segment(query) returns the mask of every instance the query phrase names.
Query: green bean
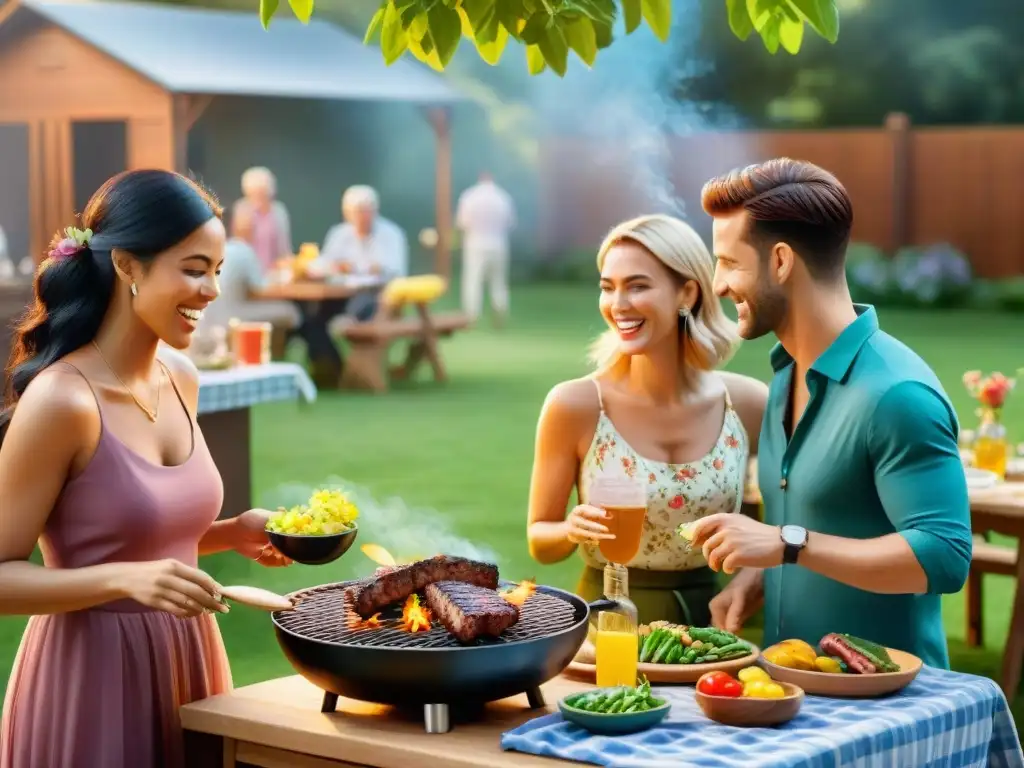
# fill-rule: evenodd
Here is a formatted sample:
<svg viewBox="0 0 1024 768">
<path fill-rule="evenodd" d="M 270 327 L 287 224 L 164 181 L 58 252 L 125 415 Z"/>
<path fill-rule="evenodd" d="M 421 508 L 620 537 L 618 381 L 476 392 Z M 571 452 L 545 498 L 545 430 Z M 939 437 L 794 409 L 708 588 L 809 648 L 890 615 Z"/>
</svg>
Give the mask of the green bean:
<svg viewBox="0 0 1024 768">
<path fill-rule="evenodd" d="M 659 629 L 655 629 L 648 636 L 643 645 L 639 659 L 642 662 L 648 662 L 653 656 L 665 635 L 668 634 L 665 630 Z"/>
</svg>

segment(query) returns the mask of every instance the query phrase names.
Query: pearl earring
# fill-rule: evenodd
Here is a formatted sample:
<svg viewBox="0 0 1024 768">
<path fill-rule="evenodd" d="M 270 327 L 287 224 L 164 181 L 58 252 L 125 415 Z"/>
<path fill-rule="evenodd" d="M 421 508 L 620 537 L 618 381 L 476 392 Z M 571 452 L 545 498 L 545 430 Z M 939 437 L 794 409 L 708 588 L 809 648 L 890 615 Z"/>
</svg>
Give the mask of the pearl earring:
<svg viewBox="0 0 1024 768">
<path fill-rule="evenodd" d="M 137 286 L 135 282 L 132 282 L 130 286 L 130 291 L 133 297 L 137 297 L 138 293 L 138 291 Z"/>
<path fill-rule="evenodd" d="M 679 315 L 684 318 L 687 318 L 690 314 L 690 307 L 684 305 L 684 306 L 680 307 L 679 311 Z"/>
</svg>

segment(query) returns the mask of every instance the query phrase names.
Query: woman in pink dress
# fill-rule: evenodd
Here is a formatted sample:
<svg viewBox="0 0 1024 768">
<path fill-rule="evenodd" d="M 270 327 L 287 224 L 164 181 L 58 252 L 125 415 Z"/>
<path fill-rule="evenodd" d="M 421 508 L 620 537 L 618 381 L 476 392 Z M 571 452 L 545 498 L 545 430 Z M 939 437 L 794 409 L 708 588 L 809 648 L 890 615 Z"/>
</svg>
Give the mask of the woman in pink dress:
<svg viewBox="0 0 1024 768">
<path fill-rule="evenodd" d="M 0 422 L 0 499 L 0 614 L 31 615 L 8 686 L 0 735 L 0 768 L 142 768 L 183 766 L 179 706 L 230 689 L 232 678 L 214 614 L 228 610 L 219 599 L 220 585 L 198 568 L 198 555 L 233 550 L 270 566 L 287 563 L 266 541 L 264 510 L 251 510 L 231 520 L 219 521 L 223 486 L 197 423 L 198 376 L 187 357 L 160 344 L 184 350 L 204 308 L 215 298 L 226 236 L 217 203 L 190 180 L 167 171 L 145 170 L 122 173 L 107 182 L 88 203 L 79 229 L 57 240 L 36 275 L 34 303 L 18 327 L 9 369 L 9 394 Z M 38 540 L 45 565 L 29 562 Z"/>
</svg>

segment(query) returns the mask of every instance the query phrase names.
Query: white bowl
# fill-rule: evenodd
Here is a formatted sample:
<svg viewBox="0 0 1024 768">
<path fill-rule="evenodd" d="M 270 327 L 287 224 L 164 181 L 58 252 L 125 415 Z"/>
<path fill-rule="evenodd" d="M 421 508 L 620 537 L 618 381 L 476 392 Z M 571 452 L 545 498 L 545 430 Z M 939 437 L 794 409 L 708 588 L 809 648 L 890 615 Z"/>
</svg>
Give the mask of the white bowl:
<svg viewBox="0 0 1024 768">
<path fill-rule="evenodd" d="M 967 480 L 967 485 L 970 490 L 979 490 L 993 487 L 998 484 L 999 480 L 997 475 L 993 472 L 972 467 L 966 467 L 965 472 Z"/>
</svg>

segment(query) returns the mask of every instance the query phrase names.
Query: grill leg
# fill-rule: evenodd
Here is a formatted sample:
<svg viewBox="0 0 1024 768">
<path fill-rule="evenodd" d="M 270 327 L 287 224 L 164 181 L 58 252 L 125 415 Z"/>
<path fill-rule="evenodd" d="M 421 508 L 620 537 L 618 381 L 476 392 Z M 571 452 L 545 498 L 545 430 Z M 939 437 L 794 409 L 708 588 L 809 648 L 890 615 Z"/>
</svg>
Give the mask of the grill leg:
<svg viewBox="0 0 1024 768">
<path fill-rule="evenodd" d="M 532 688 L 526 692 L 530 709 L 539 709 L 545 707 L 545 701 L 539 687 L 537 688 Z"/>
<path fill-rule="evenodd" d="M 425 729 L 427 733 L 435 734 L 440 733 L 446 733 L 451 729 L 449 708 L 447 704 L 424 704 L 424 713 Z"/>
<path fill-rule="evenodd" d="M 335 712 L 339 696 L 337 693 L 325 692 L 323 697 L 321 711 L 323 713 L 331 713 Z"/>
</svg>

